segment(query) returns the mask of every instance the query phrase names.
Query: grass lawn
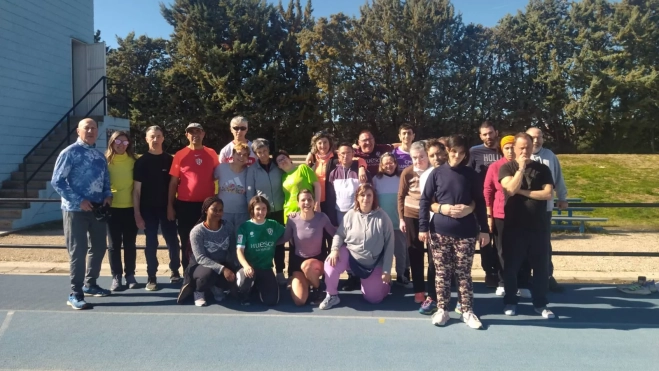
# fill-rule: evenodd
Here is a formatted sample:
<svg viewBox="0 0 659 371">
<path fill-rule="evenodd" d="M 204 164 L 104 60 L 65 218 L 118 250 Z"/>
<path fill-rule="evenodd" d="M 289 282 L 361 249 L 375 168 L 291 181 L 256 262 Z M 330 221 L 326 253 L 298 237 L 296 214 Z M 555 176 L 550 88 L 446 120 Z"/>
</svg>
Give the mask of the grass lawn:
<svg viewBox="0 0 659 371">
<path fill-rule="evenodd" d="M 596 203 L 601 202 L 622 202 L 659 203 L 659 156 L 655 155 L 558 155 L 568 190 L 568 197 L 582 198 L 582 202 Z M 609 218 L 609 222 L 601 224 L 607 227 L 622 227 L 626 229 L 643 230 L 659 230 L 659 208 L 596 208 L 594 212 L 583 213 L 583 215 Z"/>
</svg>

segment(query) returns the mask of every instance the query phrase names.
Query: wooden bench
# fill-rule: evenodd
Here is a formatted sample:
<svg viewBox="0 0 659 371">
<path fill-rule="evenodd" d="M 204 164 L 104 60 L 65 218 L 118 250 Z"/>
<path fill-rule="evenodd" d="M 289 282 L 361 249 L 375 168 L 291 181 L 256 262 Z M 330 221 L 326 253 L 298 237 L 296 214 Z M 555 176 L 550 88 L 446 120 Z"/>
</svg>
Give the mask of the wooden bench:
<svg viewBox="0 0 659 371">
<path fill-rule="evenodd" d="M 561 228 L 571 229 L 570 228 L 578 229 L 582 235 L 585 231 L 585 226 L 586 222 L 604 222 L 608 221 L 608 218 L 602 218 L 583 216 L 553 216 L 551 221 L 558 222 L 569 222 L 571 225 L 560 225 Z"/>
<path fill-rule="evenodd" d="M 567 213 L 568 218 L 573 216 L 573 212 L 577 211 L 578 212 L 590 212 L 594 211 L 594 208 L 590 207 L 569 207 L 563 210 L 559 209 L 555 207 L 555 208 L 552 210 L 557 212 L 557 215 L 562 216 L 563 211 L 564 212 L 568 212 Z"/>
</svg>

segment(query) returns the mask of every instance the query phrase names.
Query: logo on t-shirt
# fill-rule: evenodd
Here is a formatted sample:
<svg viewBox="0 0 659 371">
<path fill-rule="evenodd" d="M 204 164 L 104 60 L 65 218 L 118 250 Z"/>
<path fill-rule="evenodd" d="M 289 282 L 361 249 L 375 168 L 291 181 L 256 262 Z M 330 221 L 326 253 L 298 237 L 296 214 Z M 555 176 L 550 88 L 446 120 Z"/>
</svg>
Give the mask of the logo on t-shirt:
<svg viewBox="0 0 659 371">
<path fill-rule="evenodd" d="M 250 237 L 254 237 L 254 233 L 252 230 L 250 233 Z"/>
<path fill-rule="evenodd" d="M 267 228 L 267 230 L 268 234 L 272 236 L 273 234 L 273 229 L 271 228 Z"/>
<path fill-rule="evenodd" d="M 197 165 L 201 165 L 203 161 L 201 158 L 197 158 L 196 157 L 195 162 Z"/>
<path fill-rule="evenodd" d="M 240 233 L 237 237 L 237 243 L 239 244 L 243 242 L 243 235 L 241 234 Z"/>
</svg>

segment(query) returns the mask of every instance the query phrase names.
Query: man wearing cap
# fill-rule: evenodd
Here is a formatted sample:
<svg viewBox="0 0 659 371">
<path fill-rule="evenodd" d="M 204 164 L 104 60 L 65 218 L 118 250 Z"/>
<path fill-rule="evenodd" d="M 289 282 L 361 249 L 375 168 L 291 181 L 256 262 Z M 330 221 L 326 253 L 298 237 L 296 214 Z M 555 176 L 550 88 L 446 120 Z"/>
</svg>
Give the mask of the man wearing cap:
<svg viewBox="0 0 659 371">
<path fill-rule="evenodd" d="M 187 253 L 190 232 L 200 217 L 203 201 L 207 198 L 215 195 L 214 170 L 219 163 L 217 154 L 213 149 L 203 146 L 202 142 L 205 134 L 203 127 L 197 123 L 190 123 L 186 129 L 186 136 L 190 144 L 176 153 L 169 173 L 171 177 L 169 185 L 167 218 L 171 221 L 176 220 L 182 249 L 181 260 L 183 271 L 187 268 L 189 259 Z M 178 270 L 172 270 L 169 282 L 178 283 L 181 277 Z"/>
<path fill-rule="evenodd" d="M 110 295 L 110 291 L 99 287 L 97 282 L 107 247 L 106 221 L 94 211 L 112 205 L 112 196 L 107 161 L 101 152 L 94 147 L 98 134 L 98 125 L 93 119 L 87 118 L 79 122 L 77 130 L 78 139 L 62 151 L 57 158 L 52 177 L 51 184 L 56 192 L 61 196 L 61 208 L 63 212 L 63 226 L 65 239 L 70 259 L 71 292 L 67 304 L 76 310 L 90 308 L 84 299 L 84 295 L 101 297 Z"/>
<path fill-rule="evenodd" d="M 248 166 L 250 166 L 256 162 L 257 158 L 252 149 L 252 142 L 246 139 L 246 134 L 248 130 L 248 120 L 242 116 L 235 116 L 230 122 L 231 131 L 235 139 L 219 151 L 219 163 L 233 163 L 233 149 L 235 144 L 240 143 L 244 143 L 248 146 L 250 153 L 248 160 Z"/>
</svg>

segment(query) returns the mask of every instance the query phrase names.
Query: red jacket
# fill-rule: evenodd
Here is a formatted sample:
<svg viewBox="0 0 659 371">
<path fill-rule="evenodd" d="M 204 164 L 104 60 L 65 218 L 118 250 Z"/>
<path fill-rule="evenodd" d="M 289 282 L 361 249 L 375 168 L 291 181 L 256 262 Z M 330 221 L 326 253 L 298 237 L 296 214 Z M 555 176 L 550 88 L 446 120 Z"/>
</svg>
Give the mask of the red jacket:
<svg viewBox="0 0 659 371">
<path fill-rule="evenodd" d="M 486 207 L 492 207 L 492 217 L 503 220 L 504 216 L 505 194 L 502 186 L 498 179 L 499 171 L 502 165 L 509 161 L 504 157 L 493 163 L 488 167 L 483 188 Z"/>
</svg>

